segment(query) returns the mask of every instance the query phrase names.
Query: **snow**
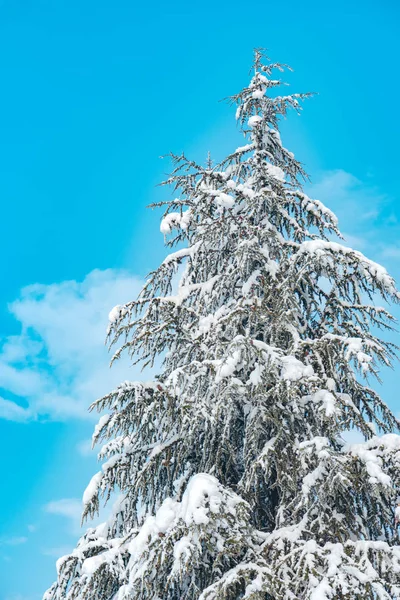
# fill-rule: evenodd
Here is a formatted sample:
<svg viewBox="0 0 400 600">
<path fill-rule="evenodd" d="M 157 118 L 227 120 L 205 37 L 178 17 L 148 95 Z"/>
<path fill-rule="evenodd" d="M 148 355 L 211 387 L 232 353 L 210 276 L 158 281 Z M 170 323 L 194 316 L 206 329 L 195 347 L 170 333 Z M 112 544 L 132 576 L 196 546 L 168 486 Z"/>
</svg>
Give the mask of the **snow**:
<svg viewBox="0 0 400 600">
<path fill-rule="evenodd" d="M 173 229 L 173 228 L 177 228 L 179 227 L 180 219 L 180 213 L 172 212 L 168 214 L 162 219 L 160 226 L 160 232 L 164 234 L 165 235 L 169 234 Z"/>
<path fill-rule="evenodd" d="M 184 536 L 175 543 L 173 551 L 174 558 L 173 571 L 179 572 L 181 567 L 181 562 L 185 563 L 189 560 L 191 555 L 193 551 L 193 544 L 188 536 Z"/>
<path fill-rule="evenodd" d="M 331 600 L 333 591 L 327 579 L 325 578 L 318 583 L 318 584 L 313 590 L 310 597 L 310 600 Z"/>
<path fill-rule="evenodd" d="M 249 376 L 249 380 L 248 380 L 250 384 L 256 386 L 260 384 L 262 380 L 262 374 L 265 368 L 264 365 L 259 365 L 261 364 L 257 363 L 254 368 L 251 372 Z"/>
<path fill-rule="evenodd" d="M 121 456 L 123 456 L 119 453 L 117 453 L 112 455 L 104 464 L 103 462 L 102 469 L 103 473 L 105 473 L 109 470 L 114 468 L 117 463 L 121 460 Z"/>
<path fill-rule="evenodd" d="M 318 404 L 322 405 L 322 409 L 323 409 L 326 416 L 329 417 L 333 416 L 339 412 L 337 405 L 336 400 L 333 394 L 329 391 L 324 389 L 320 389 L 312 395 L 307 397 L 309 399 Z"/>
<path fill-rule="evenodd" d="M 250 85 L 250 87 L 254 87 L 256 85 L 260 85 L 265 88 L 267 88 L 267 87 L 270 82 L 270 81 L 266 76 L 259 72 L 257 72 L 252 81 Z"/>
<path fill-rule="evenodd" d="M 282 146 L 282 143 L 279 131 L 275 130 L 277 129 L 270 128 L 269 127 L 268 132 L 271 136 L 273 136 L 280 146 Z M 293 153 L 292 156 L 293 157 L 294 157 Z M 291 154 L 290 152 L 289 154 Z"/>
<path fill-rule="evenodd" d="M 326 470 L 325 465 L 321 462 L 313 471 L 304 476 L 302 484 L 302 492 L 306 497 L 310 492 L 315 485 L 324 477 Z"/>
<path fill-rule="evenodd" d="M 83 497 L 83 505 L 86 506 L 90 503 L 97 494 L 99 486 L 101 482 L 103 475 L 102 471 L 98 471 L 92 478 L 84 492 Z"/>
<path fill-rule="evenodd" d="M 103 552 L 101 554 L 91 557 L 85 560 L 82 565 L 82 574 L 89 576 L 93 575 L 103 563 L 108 561 L 106 560 L 109 559 L 109 556 L 105 556 Z"/>
<path fill-rule="evenodd" d="M 234 205 L 235 199 L 230 195 L 223 192 L 219 192 L 218 195 L 215 196 L 217 204 L 222 207 L 226 208 L 230 208 Z"/>
<path fill-rule="evenodd" d="M 348 360 L 352 354 L 358 355 L 358 353 L 362 351 L 363 345 L 363 339 L 361 338 L 357 338 L 351 337 L 353 338 L 346 338 L 346 348 L 347 348 L 345 357 L 347 361 Z"/>
<path fill-rule="evenodd" d="M 395 516 L 396 522 L 400 523 L 400 503 L 395 509 Z"/>
<path fill-rule="evenodd" d="M 250 143 L 243 146 L 236 148 L 235 153 L 236 154 L 242 154 L 250 151 L 254 149 L 254 143 Z"/>
<path fill-rule="evenodd" d="M 261 90 L 254 90 L 252 93 L 252 97 L 255 99 L 262 99 L 265 94 L 265 90 L 263 89 L 259 89 Z"/>
<path fill-rule="evenodd" d="M 173 444 L 178 440 L 179 440 L 179 435 L 177 434 L 171 437 L 164 443 L 157 444 L 157 445 L 153 447 L 150 453 L 149 458 L 153 458 L 163 452 L 167 448 Z"/>
<path fill-rule="evenodd" d="M 214 197 L 217 205 L 223 208 L 230 208 L 234 205 L 235 201 L 234 197 L 218 189 L 213 188 L 208 185 L 203 181 L 200 187 L 201 191 L 207 195 Z"/>
<path fill-rule="evenodd" d="M 111 414 L 105 414 L 100 417 L 100 418 L 94 429 L 93 436 L 92 434 L 92 439 L 93 443 L 95 442 L 102 429 L 107 425 L 111 418 Z"/>
<path fill-rule="evenodd" d="M 190 222 L 191 218 L 191 210 L 190 209 L 180 212 L 169 212 L 162 220 L 160 226 L 160 231 L 165 235 L 171 233 L 174 228 L 180 228 L 186 230 Z"/>
<path fill-rule="evenodd" d="M 363 350 L 363 344 L 366 342 L 360 338 L 356 338 L 352 337 L 345 340 L 346 347 L 345 358 L 346 360 L 350 360 L 351 357 L 354 356 L 359 364 L 363 372 L 365 372 L 369 370 L 373 357 L 366 354 Z"/>
<path fill-rule="evenodd" d="M 192 245 L 188 248 L 183 248 L 167 255 L 162 264 L 165 265 L 169 265 L 170 263 L 179 262 L 181 259 L 194 256 L 201 244 L 198 242 Z"/>
<path fill-rule="evenodd" d="M 221 506 L 222 500 L 221 487 L 218 481 L 215 477 L 204 473 L 200 473 L 191 478 L 182 500 L 181 513 L 181 517 L 185 522 L 189 526 L 192 522 L 196 524 L 206 524 L 209 520 L 208 512 L 217 513 Z"/>
<path fill-rule="evenodd" d="M 61 556 L 56 562 L 56 569 L 58 574 L 59 574 L 64 564 L 67 560 L 69 557 L 69 555 L 63 555 L 65 556 Z"/>
<path fill-rule="evenodd" d="M 245 592 L 245 598 L 250 597 L 258 592 L 261 592 L 263 587 L 263 578 L 261 573 L 259 573 L 252 581 L 251 583 L 247 585 Z"/>
<path fill-rule="evenodd" d="M 360 265 L 369 274 L 378 282 L 382 285 L 389 294 L 397 297 L 398 293 L 395 287 L 393 279 L 382 266 L 366 257 L 360 252 L 336 242 L 318 239 L 303 242 L 299 245 L 296 254 L 291 258 L 294 260 L 299 256 L 306 253 L 310 255 L 314 255 L 318 257 L 323 257 L 328 252 L 337 253 L 350 258 L 356 258 Z"/>
<path fill-rule="evenodd" d="M 207 281 L 195 284 L 183 284 L 181 279 L 177 292 L 176 296 L 167 296 L 159 297 L 158 300 L 160 304 L 164 304 L 171 303 L 177 306 L 181 306 L 185 300 L 189 297 L 195 292 L 199 292 L 199 297 L 209 294 L 211 294 L 214 286 L 220 277 L 220 275 L 216 275 Z"/>
<path fill-rule="evenodd" d="M 293 356 L 286 356 L 280 358 L 283 367 L 281 375 L 284 380 L 292 381 L 296 381 L 305 377 L 313 376 L 314 372 L 311 365 L 305 365 L 299 360 Z"/>
<path fill-rule="evenodd" d="M 283 170 L 278 166 L 270 164 L 271 163 L 266 163 L 266 168 L 269 175 L 278 181 L 283 182 L 285 181 L 285 174 Z"/>
<path fill-rule="evenodd" d="M 242 195 L 250 199 L 253 199 L 256 195 L 256 194 L 253 189 L 243 184 L 239 184 L 236 186 L 236 190 L 242 193 Z"/>
<path fill-rule="evenodd" d="M 295 196 L 300 199 L 303 207 L 309 212 L 313 213 L 313 214 L 319 221 L 323 216 L 331 223 L 335 226 L 339 225 L 338 224 L 338 219 L 336 215 L 319 200 L 311 200 L 302 190 L 298 190 L 292 191 L 288 190 L 288 194 Z"/>
<path fill-rule="evenodd" d="M 112 324 L 116 322 L 126 315 L 128 311 L 128 309 L 122 305 L 116 305 L 110 312 L 108 318 L 109 318 L 109 322 Z"/>
<path fill-rule="evenodd" d="M 336 389 L 336 383 L 334 379 L 330 378 L 328 378 L 326 382 L 327 388 L 330 391 L 335 391 Z"/>
<path fill-rule="evenodd" d="M 252 287 L 256 285 L 257 281 L 257 280 L 261 275 L 261 274 L 260 270 L 255 270 L 246 282 L 243 284 L 242 289 L 242 293 L 244 297 L 248 296 L 250 295 L 252 291 Z"/>
<path fill-rule="evenodd" d="M 222 305 L 214 314 L 209 314 L 199 319 L 198 325 L 197 329 L 193 331 L 192 336 L 193 339 L 197 339 L 199 337 L 208 333 L 213 327 L 217 325 L 219 320 L 225 316 L 229 311 L 226 305 Z"/>
<path fill-rule="evenodd" d="M 278 350 L 270 346 L 259 340 L 252 340 L 252 345 L 257 348 L 265 352 L 264 357 L 266 361 L 271 361 L 280 363 L 281 367 L 281 379 L 289 381 L 296 381 L 304 378 L 313 376 L 314 372 L 311 365 L 306 365 L 293 356 L 286 356 L 280 355 Z M 217 371 L 214 382 L 219 383 L 224 379 L 233 376 L 237 369 L 241 364 L 241 352 L 236 343 L 233 347 L 233 351 L 222 360 L 216 361 Z M 260 375 L 265 366 L 259 364 L 259 367 L 255 367 L 255 373 L 250 374 L 250 383 L 255 383 Z M 240 342 L 241 336 L 237 336 L 236 342 Z"/>
<path fill-rule="evenodd" d="M 400 435 L 394 434 L 386 434 L 382 436 L 375 436 L 368 440 L 362 443 L 348 445 L 344 447 L 343 451 L 349 453 L 363 462 L 370 477 L 370 483 L 379 483 L 385 486 L 392 486 L 392 478 L 383 470 L 384 458 L 391 454 L 400 453 Z"/>
<path fill-rule="evenodd" d="M 319 459 L 323 459 L 327 457 L 326 449 L 330 447 L 330 442 L 328 438 L 323 436 L 316 436 L 312 438 L 302 442 L 298 445 L 300 449 L 308 448 L 311 453 L 315 451 Z"/>
<path fill-rule="evenodd" d="M 177 515 L 177 511 L 178 503 L 174 500 L 170 498 L 167 498 L 158 510 L 154 518 L 154 523 L 157 529 L 157 532 L 165 533 L 169 528 L 175 521 Z"/>
<path fill-rule="evenodd" d="M 186 211 L 183 211 L 181 216 L 180 223 L 180 228 L 185 231 L 188 227 L 191 221 L 192 213 L 191 209 L 187 209 Z"/>
<path fill-rule="evenodd" d="M 138 533 L 130 543 L 128 549 L 128 550 L 132 557 L 137 557 L 146 550 L 152 538 L 154 538 L 160 534 L 164 534 L 171 525 L 175 522 L 177 509 L 177 502 L 168 497 L 163 503 L 157 512 L 156 516 L 148 516 Z"/>
<path fill-rule="evenodd" d="M 262 118 L 258 115 L 252 115 L 248 120 L 248 124 L 250 128 L 252 128 L 256 127 L 262 122 Z"/>
<path fill-rule="evenodd" d="M 222 362 L 217 372 L 215 379 L 216 383 L 220 382 L 223 379 L 231 376 L 235 373 L 237 365 L 240 363 L 241 358 L 241 354 L 239 350 L 236 350 Z"/>
<path fill-rule="evenodd" d="M 199 473 L 191 478 L 183 495 L 181 503 L 169 497 L 164 501 L 154 516 L 148 516 L 138 533 L 129 545 L 129 552 L 133 558 L 139 556 L 148 548 L 150 541 L 161 534 L 165 534 L 182 520 L 187 526 L 196 525 L 203 525 L 208 523 L 210 519 L 210 514 L 217 514 L 221 509 L 223 499 L 222 486 L 215 477 L 205 473 Z M 182 555 L 188 552 L 191 543 L 188 537 L 183 537 L 175 544 L 174 551 L 175 559 L 179 561 Z M 236 497 L 232 494 L 228 499 L 228 510 L 234 510 L 237 503 Z"/>
</svg>

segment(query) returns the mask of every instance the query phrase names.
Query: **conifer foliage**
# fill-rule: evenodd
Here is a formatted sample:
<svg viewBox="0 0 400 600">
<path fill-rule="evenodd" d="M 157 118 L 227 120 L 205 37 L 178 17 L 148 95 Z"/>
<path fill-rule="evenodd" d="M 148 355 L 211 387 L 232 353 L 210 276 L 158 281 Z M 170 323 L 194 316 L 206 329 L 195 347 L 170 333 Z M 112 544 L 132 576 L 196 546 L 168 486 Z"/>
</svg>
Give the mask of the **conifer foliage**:
<svg viewBox="0 0 400 600">
<path fill-rule="evenodd" d="M 236 117 L 247 141 L 219 164 L 201 166 L 183 156 L 173 156 L 173 171 L 166 183 L 180 194 L 166 204 L 161 230 L 173 251 L 149 277 L 138 299 L 110 312 L 109 340 L 117 348 L 114 359 L 124 352 L 144 366 L 162 360 L 162 371 L 152 382 L 126 382 L 91 406 L 104 414 L 94 432 L 94 443 L 101 443 L 102 470 L 94 476 L 84 495 L 84 516 L 92 517 L 113 492 L 120 494 L 107 522 L 86 532 L 72 553 L 58 560 L 58 580 L 45 595 L 45 600 L 331 600 L 400 599 L 400 549 L 397 527 L 399 519 L 400 449 L 399 422 L 368 382 L 379 377 L 379 366 L 390 364 L 397 348 L 378 336 L 380 330 L 392 329 L 394 319 L 378 300 L 398 301 L 400 296 L 387 270 L 341 243 L 336 216 L 319 201 L 310 199 L 302 190 L 303 167 L 281 143 L 278 121 L 292 108 L 297 112 L 306 94 L 278 95 L 281 82 L 272 76 L 286 66 L 272 63 L 257 49 L 250 84 L 230 100 L 237 105 Z M 346 431 L 360 431 L 365 441 L 354 444 L 345 443 Z"/>
</svg>

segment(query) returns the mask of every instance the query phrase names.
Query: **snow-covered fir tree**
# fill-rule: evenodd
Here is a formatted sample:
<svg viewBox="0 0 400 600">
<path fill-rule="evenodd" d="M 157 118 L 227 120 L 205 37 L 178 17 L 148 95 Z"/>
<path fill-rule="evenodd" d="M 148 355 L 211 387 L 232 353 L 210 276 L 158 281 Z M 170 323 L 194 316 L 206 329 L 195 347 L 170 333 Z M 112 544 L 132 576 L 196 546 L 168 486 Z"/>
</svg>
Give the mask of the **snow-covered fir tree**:
<svg viewBox="0 0 400 600">
<path fill-rule="evenodd" d="M 399 422 L 368 382 L 379 377 L 379 366 L 390 364 L 396 349 L 378 336 L 379 329 L 392 329 L 393 319 L 378 299 L 398 301 L 400 296 L 386 270 L 357 251 L 342 245 L 335 215 L 320 202 L 307 197 L 300 184 L 306 174 L 292 153 L 283 147 L 278 130 L 279 121 L 291 107 L 297 111 L 306 94 L 277 95 L 281 82 L 272 76 L 284 66 L 271 63 L 257 50 L 250 84 L 231 100 L 237 104 L 236 116 L 247 142 L 215 167 L 209 160 L 204 167 L 182 156 L 173 156 L 174 169 L 167 182 L 180 196 L 167 203 L 161 226 L 169 247 L 178 246 L 149 277 L 138 299 L 116 308 L 110 314 L 109 337 L 117 359 L 123 351 L 144 365 L 152 365 L 157 358 L 163 362 L 161 372 L 152 382 L 125 382 L 92 406 L 103 413 L 94 434 L 94 443 L 104 443 L 99 455 L 103 464 L 84 494 L 84 516 L 94 516 L 103 500 L 118 491 L 119 497 L 107 522 L 86 532 L 72 553 L 58 560 L 58 580 L 45 595 L 45 600 L 306 600 L 400 599 L 400 548 L 397 530 L 399 520 L 400 450 Z M 356 430 L 364 441 L 348 445 L 345 435 Z"/>
</svg>

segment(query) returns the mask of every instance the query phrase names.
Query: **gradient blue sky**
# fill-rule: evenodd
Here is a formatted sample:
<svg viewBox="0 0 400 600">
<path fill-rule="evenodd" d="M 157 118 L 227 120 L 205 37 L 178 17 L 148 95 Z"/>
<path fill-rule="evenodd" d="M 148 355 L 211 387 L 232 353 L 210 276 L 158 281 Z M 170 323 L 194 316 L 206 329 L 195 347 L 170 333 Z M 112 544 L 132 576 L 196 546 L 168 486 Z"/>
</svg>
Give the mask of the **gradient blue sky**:
<svg viewBox="0 0 400 600">
<path fill-rule="evenodd" d="M 314 184 L 308 190 L 335 210 L 350 244 L 388 267 L 400 280 L 400 212 L 398 202 L 398 145 L 400 121 L 397 111 L 400 9 L 397 1 L 273 2 L 149 2 L 86 0 L 1 0 L 0 5 L 0 236 L 1 274 L 0 297 L 0 600 L 38 600 L 55 576 L 55 558 L 72 548 L 79 532 L 80 497 L 97 464 L 87 448 L 93 424 L 86 414 L 87 405 L 117 382 L 137 375 L 125 362 L 110 372 L 103 342 L 109 308 L 135 295 L 145 274 L 162 259 L 164 252 L 158 214 L 144 209 L 149 202 L 165 197 L 166 190 L 155 187 L 169 167 L 158 158 L 172 149 L 202 160 L 209 149 L 217 159 L 239 144 L 233 109 L 218 101 L 245 85 L 254 46 L 267 46 L 273 59 L 291 64 L 296 71 L 288 77 L 293 91 L 317 91 L 320 95 L 307 102 L 301 119 L 294 114 L 282 126 L 284 143 L 304 162 Z M 397 371 L 384 373 L 383 395 L 395 411 L 399 411 Z"/>
</svg>

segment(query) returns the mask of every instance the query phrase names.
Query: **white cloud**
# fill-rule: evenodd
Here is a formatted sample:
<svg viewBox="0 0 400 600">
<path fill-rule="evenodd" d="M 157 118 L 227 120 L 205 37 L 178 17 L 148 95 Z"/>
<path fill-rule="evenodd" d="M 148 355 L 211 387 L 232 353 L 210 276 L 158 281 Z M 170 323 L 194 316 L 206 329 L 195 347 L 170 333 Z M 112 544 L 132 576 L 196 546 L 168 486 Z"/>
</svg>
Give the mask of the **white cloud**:
<svg viewBox="0 0 400 600">
<path fill-rule="evenodd" d="M 366 240 L 362 237 L 349 234 L 342 232 L 342 234 L 344 237 L 343 244 L 350 247 L 358 250 L 363 249 L 366 245 Z"/>
<path fill-rule="evenodd" d="M 27 596 L 24 594 L 11 594 L 11 596 L 7 596 L 3 599 L 6 600 L 42 600 L 42 596 L 37 596 L 36 594 L 33 596 Z"/>
<path fill-rule="evenodd" d="M 0 396 L 0 418 L 8 420 L 17 421 L 21 422 L 26 421 L 31 417 L 31 413 L 29 409 L 24 408 L 14 402 L 5 399 Z"/>
<path fill-rule="evenodd" d="M 73 548 L 69 546 L 62 546 L 58 547 L 53 547 L 42 550 L 43 555 L 58 559 L 63 556 L 70 554 L 72 552 Z"/>
<path fill-rule="evenodd" d="M 0 400 L 0 418 L 21 421 L 37 418 L 63 419 L 72 418 L 88 418 L 87 406 L 129 376 L 135 378 L 127 361 L 118 362 L 110 371 L 109 366 L 110 357 L 104 344 L 108 313 L 114 305 L 126 302 L 136 297 L 142 285 L 138 279 L 126 272 L 110 270 L 101 271 L 95 270 L 86 276 L 83 282 L 71 281 L 48 285 L 36 284 L 25 287 L 17 300 L 10 305 L 10 311 L 21 324 L 21 333 L 2 340 L 0 351 L 0 386 L 2 393 Z"/>
<path fill-rule="evenodd" d="M 44 510 L 49 513 L 66 518 L 68 522 L 68 531 L 73 534 L 79 534 L 81 531 L 81 520 L 83 508 L 82 501 L 76 498 L 66 498 L 49 502 L 49 503 L 44 506 Z"/>
<path fill-rule="evenodd" d="M 107 520 L 110 510 L 110 502 L 105 506 L 101 506 L 99 512 L 96 516 L 81 524 L 83 508 L 83 500 L 76 498 L 64 498 L 51 501 L 42 507 L 46 513 L 55 515 L 63 518 L 66 522 L 66 532 L 74 537 L 82 535 L 85 530 L 89 527 L 96 527 L 98 524 Z M 113 493 L 110 498 L 115 499 L 115 495 Z M 59 548 L 53 550 L 58 552 Z M 45 549 L 44 553 L 48 552 Z"/>
<path fill-rule="evenodd" d="M 400 246 L 386 246 L 382 251 L 382 255 L 387 258 L 400 258 Z"/>
<path fill-rule="evenodd" d="M 379 214 L 379 211 L 376 209 L 371 209 L 371 210 L 367 212 L 362 214 L 361 218 L 365 220 L 373 220 L 377 218 Z"/>
<path fill-rule="evenodd" d="M 398 221 L 393 212 L 394 202 L 389 196 L 381 192 L 370 180 L 362 181 L 353 175 L 343 170 L 335 170 L 321 173 L 315 184 L 308 186 L 307 193 L 313 198 L 319 199 L 336 213 L 339 219 L 339 226 L 345 238 L 344 244 L 362 251 L 376 259 L 385 258 L 399 258 L 400 250 L 397 241 L 399 237 Z"/>
<path fill-rule="evenodd" d="M 96 456 L 96 452 L 92 449 L 92 440 L 90 439 L 85 439 L 87 440 L 83 440 L 77 444 L 76 448 L 79 454 L 84 457 L 92 456 Z"/>
<path fill-rule="evenodd" d="M 24 544 L 28 541 L 28 538 L 24 536 L 11 536 L 13 537 L 5 538 L 0 538 L 0 545 L 13 546 L 18 546 Z"/>
<path fill-rule="evenodd" d="M 389 200 L 387 196 L 381 193 L 377 187 L 368 182 L 364 182 L 346 171 L 338 169 L 321 173 L 319 179 L 312 185 L 307 190 L 311 197 L 322 200 L 328 207 L 334 210 L 339 218 L 339 225 L 349 230 L 349 236 L 356 238 L 364 245 L 365 244 L 364 235 L 359 236 L 360 230 L 363 234 L 371 229 L 370 222 L 385 213 Z"/>
<path fill-rule="evenodd" d="M 350 173 L 339 169 L 337 170 L 327 171 L 322 173 L 316 183 L 310 186 L 309 190 L 312 197 L 323 200 L 331 209 L 343 208 L 347 215 L 357 216 L 358 219 L 366 220 L 376 218 L 388 199 L 385 195 L 380 192 L 376 187 L 368 183 L 362 181 Z"/>
</svg>

